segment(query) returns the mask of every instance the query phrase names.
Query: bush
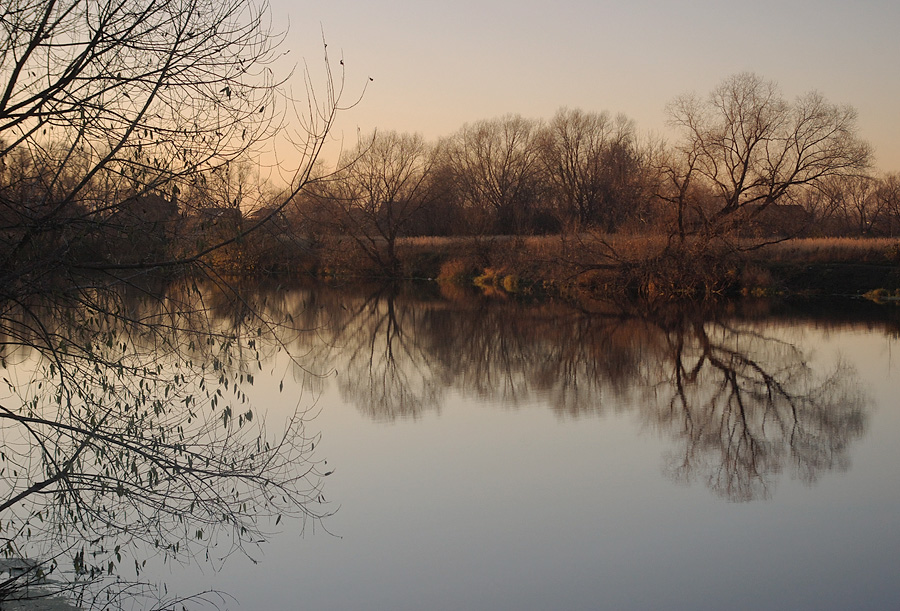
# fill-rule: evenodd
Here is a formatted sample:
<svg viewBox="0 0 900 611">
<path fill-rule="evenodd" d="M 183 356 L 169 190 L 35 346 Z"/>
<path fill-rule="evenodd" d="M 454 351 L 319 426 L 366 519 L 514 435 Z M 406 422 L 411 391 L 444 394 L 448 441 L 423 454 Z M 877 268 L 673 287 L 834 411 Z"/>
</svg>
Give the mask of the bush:
<svg viewBox="0 0 900 611">
<path fill-rule="evenodd" d="M 468 284 L 471 279 L 476 275 L 477 269 L 472 261 L 467 259 L 458 259 L 454 258 L 446 261 L 440 266 L 440 271 L 436 279 L 440 284 L 454 284 L 461 285 Z"/>
<path fill-rule="evenodd" d="M 491 267 L 487 267 L 481 275 L 475 277 L 474 282 L 475 285 L 482 288 L 489 288 L 487 287 L 497 288 L 502 284 L 503 270 Z"/>
<path fill-rule="evenodd" d="M 503 279 L 502 284 L 503 290 L 508 293 L 516 293 L 520 292 L 521 288 L 521 282 L 519 276 L 515 274 L 506 275 Z"/>
</svg>

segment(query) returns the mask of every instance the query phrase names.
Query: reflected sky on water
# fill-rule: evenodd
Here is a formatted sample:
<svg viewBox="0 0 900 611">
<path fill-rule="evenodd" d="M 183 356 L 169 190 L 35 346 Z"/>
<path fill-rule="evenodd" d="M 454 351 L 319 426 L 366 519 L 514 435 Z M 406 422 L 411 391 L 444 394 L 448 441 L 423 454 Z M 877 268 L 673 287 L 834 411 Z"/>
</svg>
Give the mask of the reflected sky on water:
<svg viewBox="0 0 900 611">
<path fill-rule="evenodd" d="M 280 394 L 274 383 L 256 385 L 260 403 L 270 405 L 270 418 L 298 401 L 315 400 L 321 454 L 335 471 L 326 481 L 325 496 L 336 513 L 324 522 L 329 531 L 286 532 L 264 545 L 257 566 L 234 557 L 207 583 L 230 591 L 248 609 L 548 609 L 803 609 L 890 608 L 900 605 L 900 474 L 897 342 L 891 321 L 854 320 L 853 315 L 798 317 L 781 309 L 767 315 L 664 313 L 652 316 L 605 311 L 591 316 L 554 307 L 417 301 L 381 295 L 363 297 L 307 295 L 300 302 L 329 312 L 334 328 L 317 327 L 322 346 L 299 350 L 332 376 L 311 379 L 280 353 L 266 370 L 291 381 Z M 707 360 L 728 358 L 734 369 L 696 368 L 705 353 Z M 677 359 L 682 359 L 682 379 L 694 375 L 678 400 Z M 791 400 L 770 402 L 768 393 L 781 391 Z"/>
<path fill-rule="evenodd" d="M 255 383 L 241 386 L 256 414 L 275 432 L 298 408 L 306 414 L 306 433 L 324 479 L 316 511 L 334 513 L 323 520 L 284 520 L 265 543 L 234 554 L 229 538 L 211 544 L 210 559 L 169 566 L 152 559 L 141 576 L 184 594 L 211 588 L 227 593 L 217 608 L 267 610 L 292 609 L 878 609 L 900 607 L 900 475 L 898 311 L 868 305 L 756 304 L 688 308 L 598 304 L 580 307 L 480 299 L 462 294 L 437 297 L 384 289 L 357 291 L 263 288 L 239 303 L 207 295 L 208 317 L 217 326 L 245 332 L 260 328 L 253 311 L 264 311 L 275 336 L 259 333 L 253 343 Z"/>
</svg>

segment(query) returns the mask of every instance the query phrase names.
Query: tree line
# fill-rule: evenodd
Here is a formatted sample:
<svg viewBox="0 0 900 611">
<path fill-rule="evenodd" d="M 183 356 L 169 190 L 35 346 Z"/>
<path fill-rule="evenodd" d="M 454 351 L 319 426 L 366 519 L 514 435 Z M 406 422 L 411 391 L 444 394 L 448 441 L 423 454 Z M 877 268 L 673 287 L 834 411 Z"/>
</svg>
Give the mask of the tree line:
<svg viewBox="0 0 900 611">
<path fill-rule="evenodd" d="M 858 135 L 854 108 L 830 103 L 814 91 L 789 102 L 775 83 L 750 72 L 730 76 L 706 96 L 687 95 L 676 98 L 666 107 L 676 136 L 671 142 L 640 135 L 635 122 L 623 115 L 562 108 L 548 121 L 509 115 L 464 125 L 450 136 L 429 143 L 421 135 L 377 130 L 342 155 L 335 171 L 318 165 L 318 173 L 279 215 L 278 237 L 301 236 L 306 242 L 331 238 L 346 248 L 347 241 L 380 270 L 396 276 L 400 267 L 397 241 L 410 236 L 479 236 L 595 233 L 663 236 L 667 245 L 661 256 L 687 257 L 710 248 L 713 243 L 762 242 L 801 236 L 893 236 L 900 228 L 900 174 L 875 174 L 872 150 Z"/>
<path fill-rule="evenodd" d="M 830 103 L 814 92 L 788 102 L 774 83 L 749 72 L 728 78 L 706 97 L 679 96 L 668 107 L 670 122 L 679 135 L 671 144 L 640 136 L 634 122 L 622 115 L 563 108 L 548 122 L 511 115 L 466 125 L 448 138 L 430 144 L 414 133 L 375 132 L 342 157 L 338 171 L 323 178 L 298 198 L 297 217 L 363 241 L 377 237 L 388 244 L 401 235 L 541 234 L 590 229 L 605 232 L 671 232 L 682 240 L 691 235 L 724 235 L 739 228 L 746 233 L 843 235 L 893 235 L 899 218 L 898 175 L 877 176 L 871 173 L 872 149 L 858 137 L 855 109 Z"/>
<path fill-rule="evenodd" d="M 220 30 L 207 33 L 206 46 L 169 49 L 158 61 L 183 62 L 177 78 L 197 72 L 186 84 L 191 97 L 190 123 L 169 113 L 189 100 L 184 90 L 175 98 L 155 90 L 166 79 L 156 70 L 132 72 L 127 85 L 105 65 L 98 76 L 93 65 L 74 57 L 65 69 L 85 71 L 75 97 L 56 103 L 54 91 L 15 73 L 25 58 L 15 64 L 0 107 L 0 227 L 4 268 L 13 270 L 24 261 L 49 267 L 79 263 L 87 267 L 150 266 L 203 259 L 208 263 L 245 267 L 247 234 L 258 229 L 283 252 L 307 250 L 323 240 L 347 241 L 386 274 L 398 274 L 397 240 L 412 236 L 538 235 L 585 232 L 665 235 L 679 256 L 688 241 L 695 248 L 732 237 L 782 238 L 796 236 L 893 236 L 900 228 L 900 175 L 873 173 L 871 147 L 859 138 L 854 108 L 831 103 L 815 91 L 789 101 L 775 83 L 750 72 L 729 77 L 707 95 L 683 95 L 666 107 L 675 135 L 671 142 L 641 134 L 633 121 L 623 115 L 563 108 L 547 121 L 509 115 L 467 124 L 451 135 L 430 143 L 418 134 L 377 131 L 362 139 L 330 169 L 316 159 L 320 139 L 313 138 L 313 153 L 287 188 L 273 188 L 253 168 L 259 145 L 283 127 L 269 110 L 274 104 L 274 84 L 246 79 L 245 61 L 265 62 L 272 49 L 251 47 L 250 56 L 225 62 L 219 76 L 207 82 L 206 62 L 195 55 L 222 37 Z M 13 31 L 28 41 L 31 31 L 23 25 Z M 244 10 L 243 2 L 235 2 L 230 11 Z M 128 117 L 121 126 L 110 119 Z M 92 49 L 102 57 L 109 49 Z"/>
</svg>

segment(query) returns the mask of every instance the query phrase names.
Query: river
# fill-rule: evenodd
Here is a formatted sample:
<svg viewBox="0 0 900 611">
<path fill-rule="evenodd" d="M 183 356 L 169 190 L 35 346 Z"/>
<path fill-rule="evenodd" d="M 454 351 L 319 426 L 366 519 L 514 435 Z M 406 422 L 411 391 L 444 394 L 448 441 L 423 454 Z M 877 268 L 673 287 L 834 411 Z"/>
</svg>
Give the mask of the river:
<svg viewBox="0 0 900 611">
<path fill-rule="evenodd" d="M 198 546 L 195 525 L 185 526 L 194 556 L 147 552 L 150 538 L 132 529 L 105 537 L 107 553 L 117 539 L 127 539 L 113 573 L 166 596 L 216 591 L 195 602 L 200 608 L 245 609 L 880 609 L 900 607 L 900 435 L 899 310 L 864 302 L 764 302 L 670 305 L 532 303 L 429 288 L 320 288 L 268 285 L 237 301 L 204 293 L 204 322 L 231 336 L 229 359 L 208 352 L 177 356 L 181 366 L 199 367 L 203 358 L 224 363 L 241 382 L 234 418 L 247 409 L 275 435 L 300 414 L 305 442 L 289 464 L 311 475 L 304 512 L 259 515 L 259 535 L 238 549 L 227 527 Z M 7 376 L 18 367 L 10 396 L 24 397 L 42 357 L 24 356 L 6 362 Z M 221 414 L 222 406 L 202 403 L 193 410 Z M 127 515 L 139 517 L 160 509 L 154 505 Z M 50 538 L 43 539 L 39 553 L 50 554 Z"/>
</svg>

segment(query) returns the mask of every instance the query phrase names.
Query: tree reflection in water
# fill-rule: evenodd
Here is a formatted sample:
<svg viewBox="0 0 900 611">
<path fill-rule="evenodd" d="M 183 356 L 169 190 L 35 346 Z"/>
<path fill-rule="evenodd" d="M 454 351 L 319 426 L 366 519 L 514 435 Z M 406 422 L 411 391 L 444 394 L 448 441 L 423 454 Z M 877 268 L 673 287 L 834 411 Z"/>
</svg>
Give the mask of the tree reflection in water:
<svg viewBox="0 0 900 611">
<path fill-rule="evenodd" d="M 808 366 L 803 349 L 781 338 L 777 328 L 698 310 L 696 305 L 653 312 L 646 307 L 604 305 L 590 312 L 552 304 L 530 306 L 509 302 L 416 300 L 393 289 L 351 299 L 345 293 L 320 296 L 321 327 L 331 330 L 319 360 L 340 371 L 339 382 L 346 398 L 371 417 L 381 420 L 420 416 L 425 410 L 441 408 L 447 390 L 510 406 L 541 398 L 561 416 L 572 417 L 612 410 L 638 410 L 642 419 L 673 438 L 680 448 L 667 457 L 666 473 L 677 482 L 703 481 L 713 492 L 735 502 L 769 498 L 778 475 L 787 470 L 809 484 L 825 471 L 847 468 L 850 443 L 864 434 L 868 404 L 851 369 L 840 365 L 826 376 Z"/>
<path fill-rule="evenodd" d="M 866 400 L 854 381 L 854 371 L 840 364 L 824 377 L 810 369 L 800 348 L 761 331 L 758 327 L 731 322 L 692 320 L 682 317 L 660 328 L 666 339 L 666 352 L 660 355 L 660 379 L 665 381 L 652 415 L 659 424 L 683 444 L 683 452 L 670 456 L 669 474 L 678 481 L 702 480 L 716 493 L 731 500 L 744 501 L 770 497 L 776 475 L 790 467 L 801 480 L 812 484 L 823 471 L 847 468 L 849 443 L 864 434 Z"/>
<path fill-rule="evenodd" d="M 250 553 L 283 518 L 317 519 L 316 504 L 321 498 L 321 474 L 311 457 L 315 440 L 306 435 L 304 414 L 298 410 L 282 429 L 268 430 L 244 394 L 261 365 L 263 344 L 271 345 L 261 330 L 270 322 L 233 295 L 188 283 L 121 291 L 80 289 L 56 298 L 3 304 L 0 344 L 4 390 L 0 398 L 0 481 L 4 499 L 0 505 L 0 536 L 7 561 L 24 566 L 0 581 L 0 600 L 67 592 L 80 606 L 114 608 L 138 597 L 146 607 L 170 608 L 174 598 L 160 599 L 157 587 L 143 583 L 145 562 L 154 558 L 178 562 L 222 559 L 236 551 Z M 209 593 L 177 601 L 202 606 L 216 601 Z"/>
<path fill-rule="evenodd" d="M 552 303 L 530 304 L 474 298 L 451 300 L 412 294 L 408 287 L 384 287 L 362 294 L 334 290 L 255 286 L 244 292 L 186 282 L 128 291 L 79 291 L 65 298 L 3 305 L 0 343 L 5 390 L 0 395 L 0 485 L 4 486 L 0 532 L 6 558 L 41 560 L 33 570 L 0 582 L 0 596 L 20 595 L 24 581 L 52 572 L 85 601 L 96 595 L 120 597 L 142 591 L 143 561 L 156 556 L 174 561 L 221 558 L 237 551 L 251 552 L 284 517 L 317 520 L 323 510 L 322 473 L 312 457 L 316 440 L 305 432 L 306 414 L 297 412 L 276 435 L 244 395 L 257 375 L 272 375 L 276 355 L 286 353 L 294 384 L 317 395 L 333 374 L 342 396 L 371 418 L 386 421 L 417 417 L 442 407 L 451 393 L 512 407 L 540 400 L 563 419 L 630 411 L 672 438 L 677 448 L 666 459 L 666 472 L 677 482 L 703 481 L 716 494 L 737 502 L 770 497 L 779 475 L 789 470 L 808 483 L 827 471 L 847 468 L 850 445 L 866 431 L 868 403 L 851 369 L 839 366 L 826 375 L 809 366 L 802 348 L 784 339 L 783 326 L 758 323 L 741 316 L 692 308 L 651 311 L 648 307 L 595 304 L 590 311 Z"/>
<path fill-rule="evenodd" d="M 337 383 L 343 395 L 373 418 L 383 420 L 392 420 L 399 417 L 414 417 L 430 407 L 438 406 L 443 385 L 429 357 L 427 346 L 421 342 L 417 332 L 421 325 L 422 310 L 402 306 L 396 298 L 396 287 L 388 287 L 346 307 L 346 314 L 339 327 L 331 327 L 336 333 L 328 339 L 330 344 L 339 347 L 341 363 Z"/>
</svg>

